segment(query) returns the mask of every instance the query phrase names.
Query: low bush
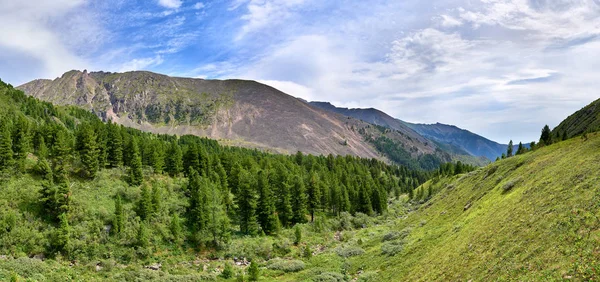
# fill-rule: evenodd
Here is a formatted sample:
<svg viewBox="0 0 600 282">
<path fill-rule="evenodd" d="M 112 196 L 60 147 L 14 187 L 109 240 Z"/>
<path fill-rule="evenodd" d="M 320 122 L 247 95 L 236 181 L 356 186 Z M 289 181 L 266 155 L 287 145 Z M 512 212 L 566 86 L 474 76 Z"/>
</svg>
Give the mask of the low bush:
<svg viewBox="0 0 600 282">
<path fill-rule="evenodd" d="M 392 256 L 393 256 L 399 253 L 403 250 L 403 246 L 402 242 L 396 241 L 392 242 L 390 242 L 384 243 L 381 247 L 381 251 L 383 255 Z"/>
<path fill-rule="evenodd" d="M 336 254 L 340 256 L 341 257 L 346 258 L 354 256 L 356 256 L 364 254 L 365 251 L 361 248 L 356 246 L 348 246 L 346 247 L 339 247 L 335 249 Z"/>
<path fill-rule="evenodd" d="M 304 262 L 299 260 L 287 260 L 276 258 L 278 259 L 273 259 L 267 262 L 267 268 L 273 270 L 277 270 L 282 271 L 287 273 L 292 272 L 297 272 L 303 270 L 304 270 L 305 266 Z"/>
<path fill-rule="evenodd" d="M 317 282 L 343 282 L 347 280 L 345 278 L 343 274 L 333 272 L 324 272 L 322 273 L 317 275 L 312 278 L 312 281 Z"/>
</svg>

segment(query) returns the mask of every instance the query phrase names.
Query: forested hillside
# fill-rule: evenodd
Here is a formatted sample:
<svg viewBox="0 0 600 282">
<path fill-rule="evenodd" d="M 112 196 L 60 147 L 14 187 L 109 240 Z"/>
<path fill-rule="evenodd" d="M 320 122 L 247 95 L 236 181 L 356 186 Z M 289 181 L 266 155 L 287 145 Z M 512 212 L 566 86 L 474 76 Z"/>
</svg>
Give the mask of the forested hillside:
<svg viewBox="0 0 600 282">
<path fill-rule="evenodd" d="M 297 224 L 346 216 L 376 215 L 386 213 L 389 198 L 411 191 L 430 177 L 431 173 L 416 171 L 399 166 L 391 166 L 377 160 L 348 156 L 274 155 L 254 150 L 221 146 L 213 140 L 191 136 L 156 135 L 110 123 L 103 123 L 94 114 L 75 107 L 57 107 L 28 96 L 9 85 L 0 82 L 0 168 L 1 174 L 0 195 L 0 255 L 17 259 L 31 256 L 51 258 L 57 262 L 70 261 L 72 265 L 85 265 L 108 259 L 114 264 L 142 263 L 165 257 L 212 252 L 216 255 L 228 251 L 231 241 L 244 236 L 278 236 Z M 51 273 L 49 280 L 62 280 L 70 274 Z M 28 275 L 13 268 L 14 275 Z M 0 277 L 7 278 L 10 273 L 0 271 Z"/>
</svg>

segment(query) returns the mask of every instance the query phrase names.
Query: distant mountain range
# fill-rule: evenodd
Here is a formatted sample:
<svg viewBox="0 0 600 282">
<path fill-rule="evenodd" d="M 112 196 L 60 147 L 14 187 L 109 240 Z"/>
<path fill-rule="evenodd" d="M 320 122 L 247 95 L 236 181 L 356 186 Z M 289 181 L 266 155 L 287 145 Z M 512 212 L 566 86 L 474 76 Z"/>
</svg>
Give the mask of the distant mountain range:
<svg viewBox="0 0 600 282">
<path fill-rule="evenodd" d="M 478 157 L 482 156 L 490 160 L 494 160 L 507 151 L 508 145 L 500 144 L 468 131 L 452 125 L 447 125 L 439 123 L 433 124 L 415 124 L 402 121 L 392 117 L 385 113 L 379 110 L 371 108 L 365 109 L 350 109 L 337 107 L 327 102 L 311 102 L 310 104 L 326 110 L 352 117 L 374 124 L 397 130 L 402 130 L 411 129 L 423 136 L 433 141 L 440 147 L 450 152 L 457 154 L 467 154 Z"/>
<path fill-rule="evenodd" d="M 190 134 L 217 139 L 223 144 L 247 147 L 288 154 L 298 151 L 318 155 L 352 155 L 368 158 L 375 158 L 424 169 L 433 169 L 441 163 L 457 160 L 481 164 L 480 160 L 471 157 L 463 152 L 448 151 L 404 124 L 384 114 L 379 114 L 387 123 L 358 118 L 324 109 L 286 94 L 274 88 L 254 81 L 238 80 L 210 80 L 174 77 L 143 71 L 120 73 L 74 71 L 68 72 L 53 80 L 41 79 L 32 81 L 18 87 L 27 94 L 60 105 L 76 105 L 91 111 L 103 119 L 150 132 L 182 135 Z M 391 131 L 377 125 L 385 125 Z"/>
</svg>

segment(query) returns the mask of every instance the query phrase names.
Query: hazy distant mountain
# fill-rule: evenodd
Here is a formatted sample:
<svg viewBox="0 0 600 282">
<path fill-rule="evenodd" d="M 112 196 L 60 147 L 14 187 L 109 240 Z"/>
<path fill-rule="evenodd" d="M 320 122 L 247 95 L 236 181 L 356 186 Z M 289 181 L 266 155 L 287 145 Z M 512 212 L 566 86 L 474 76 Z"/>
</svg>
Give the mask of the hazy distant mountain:
<svg viewBox="0 0 600 282">
<path fill-rule="evenodd" d="M 81 106 L 92 111 L 104 119 L 109 119 L 124 125 L 158 133 L 190 134 L 219 139 L 226 144 L 265 149 L 285 153 L 293 153 L 297 151 L 314 154 L 353 155 L 370 158 L 388 159 L 386 153 L 381 151 L 382 142 L 398 151 L 402 151 L 404 163 L 408 162 L 406 158 L 417 159 L 427 155 L 435 155 L 438 162 L 451 160 L 449 155 L 439 149 L 436 145 L 399 122 L 396 130 L 384 132 L 366 122 L 323 110 L 268 86 L 254 81 L 234 80 L 210 80 L 172 77 L 149 72 L 139 72 L 116 73 L 71 71 L 54 80 L 35 80 L 19 87 L 30 95 L 57 104 L 69 104 Z"/>
<path fill-rule="evenodd" d="M 494 160 L 503 153 L 506 152 L 507 145 L 500 144 L 468 131 L 451 125 L 437 124 L 425 125 L 427 124 L 416 124 L 408 123 L 392 117 L 385 113 L 379 110 L 371 108 L 367 109 L 351 109 L 338 107 L 326 102 L 311 102 L 311 104 L 321 108 L 348 116 L 360 119 L 364 121 L 394 129 L 404 129 L 408 128 L 421 135 L 437 143 L 442 149 L 459 154 L 468 154 L 479 157 L 483 156 L 490 160 Z"/>
</svg>

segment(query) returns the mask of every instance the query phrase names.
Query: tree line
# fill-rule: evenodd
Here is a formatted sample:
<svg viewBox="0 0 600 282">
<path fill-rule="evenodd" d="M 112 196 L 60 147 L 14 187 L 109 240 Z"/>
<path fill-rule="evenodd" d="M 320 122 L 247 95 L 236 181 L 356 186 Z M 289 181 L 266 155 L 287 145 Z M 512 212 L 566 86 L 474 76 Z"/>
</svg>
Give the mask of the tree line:
<svg viewBox="0 0 600 282">
<path fill-rule="evenodd" d="M 137 243 L 141 247 L 147 246 L 147 222 L 160 210 L 165 192 L 147 182 L 149 177 L 156 176 L 186 179 L 185 198 L 187 202 L 185 212 L 170 211 L 171 221 L 169 228 L 176 238 L 199 245 L 217 246 L 227 241 L 232 231 L 247 235 L 276 234 L 282 228 L 289 228 L 297 224 L 315 220 L 316 216 L 337 216 L 344 212 L 373 215 L 385 213 L 389 196 L 410 192 L 429 178 L 432 173 L 384 163 L 375 159 L 363 159 L 351 156 L 311 156 L 299 152 L 293 155 L 277 155 L 249 149 L 221 146 L 216 141 L 191 135 L 181 136 L 152 134 L 101 120 L 94 114 L 76 107 L 58 107 L 25 95 L 22 91 L 0 81 L 0 170 L 6 176 L 30 173 L 38 175 L 42 184 L 39 199 L 45 220 L 55 225 L 58 232 L 53 244 L 53 251 L 68 252 L 71 181 L 86 181 L 94 179 L 99 171 L 105 169 L 126 170 L 125 178 L 130 187 L 141 190 L 139 198 L 135 204 L 135 214 L 141 219 Z M 111 233 L 117 237 L 129 222 L 124 213 L 124 200 L 118 194 L 114 196 L 114 214 L 111 220 Z M 37 163 L 29 170 L 26 165 L 26 160 L 33 160 Z"/>
</svg>

